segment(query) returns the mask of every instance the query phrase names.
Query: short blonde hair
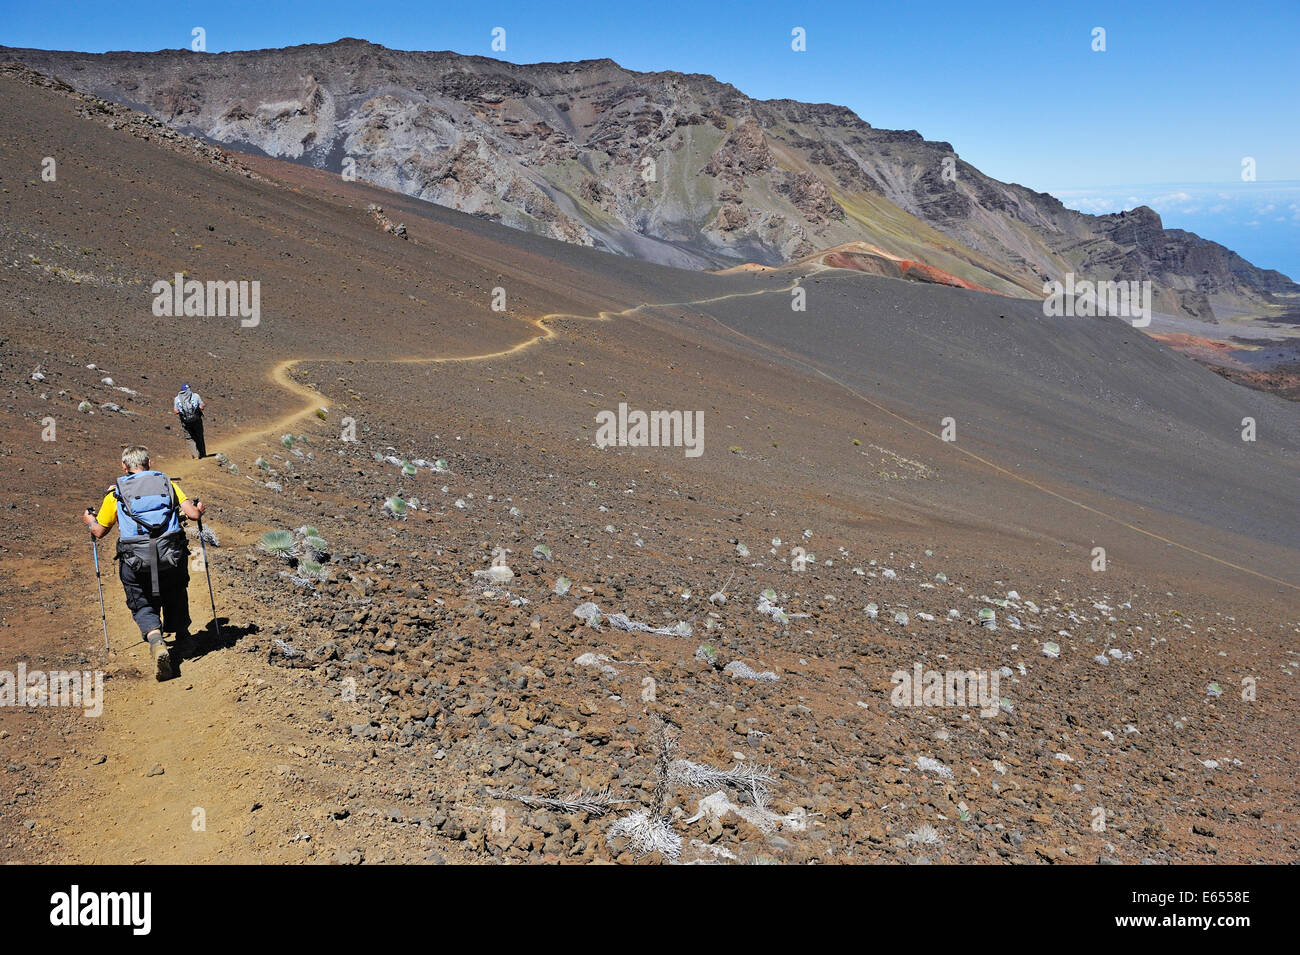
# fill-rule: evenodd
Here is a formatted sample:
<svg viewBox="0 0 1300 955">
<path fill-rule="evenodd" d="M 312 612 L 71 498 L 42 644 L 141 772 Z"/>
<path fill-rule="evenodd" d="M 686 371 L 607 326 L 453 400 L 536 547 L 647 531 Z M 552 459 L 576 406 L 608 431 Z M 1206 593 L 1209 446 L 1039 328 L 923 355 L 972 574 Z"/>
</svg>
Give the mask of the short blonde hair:
<svg viewBox="0 0 1300 955">
<path fill-rule="evenodd" d="M 121 462 L 128 470 L 147 469 L 150 462 L 150 452 L 145 446 L 128 446 L 122 453 Z"/>
</svg>

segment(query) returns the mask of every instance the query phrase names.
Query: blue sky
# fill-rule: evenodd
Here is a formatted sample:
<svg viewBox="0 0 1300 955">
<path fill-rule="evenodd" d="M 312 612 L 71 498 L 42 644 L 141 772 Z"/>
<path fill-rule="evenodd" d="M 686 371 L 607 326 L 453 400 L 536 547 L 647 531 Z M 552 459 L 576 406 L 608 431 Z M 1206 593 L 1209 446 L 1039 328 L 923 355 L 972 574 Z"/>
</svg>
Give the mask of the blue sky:
<svg viewBox="0 0 1300 955">
<path fill-rule="evenodd" d="M 192 27 L 204 27 L 209 51 L 273 47 L 356 36 L 395 48 L 451 50 L 524 62 L 609 57 L 630 69 L 709 73 L 751 95 L 845 104 L 875 126 L 910 129 L 952 143 L 957 153 L 992 177 L 1090 201 L 1139 194 L 1124 184 L 1224 184 L 1226 211 L 1257 199 L 1239 187 L 1300 178 L 1300 3 L 1269 0 L 1240 5 L 1197 2 L 1051 3 L 893 2 L 747 3 L 663 0 L 545 3 L 340 2 L 44 2 L 0 0 L 0 44 L 94 51 L 189 47 Z M 1300 273 L 1300 252 L 1290 252 L 1274 238 L 1243 254 L 1258 264 Z M 1241 183 L 1242 158 L 1254 158 L 1257 183 Z M 1184 227 L 1177 203 L 1159 210 L 1169 225 Z M 506 29 L 506 52 L 491 51 L 492 28 Z M 791 51 L 792 28 L 806 30 L 807 51 Z M 1105 29 L 1105 52 L 1091 49 L 1096 27 Z M 1283 235 L 1300 249 L 1300 218 Z M 1196 221 L 1214 226 L 1207 203 Z"/>
</svg>

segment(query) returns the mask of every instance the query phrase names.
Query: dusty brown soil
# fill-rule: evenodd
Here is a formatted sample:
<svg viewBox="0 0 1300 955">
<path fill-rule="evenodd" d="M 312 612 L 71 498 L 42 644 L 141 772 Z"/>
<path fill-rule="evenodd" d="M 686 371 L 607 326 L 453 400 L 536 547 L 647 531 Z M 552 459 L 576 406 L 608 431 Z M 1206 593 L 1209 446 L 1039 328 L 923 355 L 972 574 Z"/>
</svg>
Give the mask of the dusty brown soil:
<svg viewBox="0 0 1300 955">
<path fill-rule="evenodd" d="M 1300 401 L 1300 365 L 1285 365 L 1266 370 L 1252 370 L 1208 362 L 1203 362 L 1206 366 L 1229 381 L 1265 392 L 1277 395 L 1292 401 Z"/>
<path fill-rule="evenodd" d="M 5 670 L 18 664 L 107 670 L 105 712 L 0 708 L 0 857 L 13 862 L 649 861 L 610 830 L 634 808 L 663 814 L 687 861 L 1284 862 L 1296 859 L 1296 553 L 1293 526 L 1257 534 L 1226 504 L 1197 514 L 1105 480 L 1073 482 L 1059 466 L 1020 457 L 1014 416 L 978 443 L 944 443 L 908 376 L 884 368 L 870 394 L 812 353 L 797 355 L 760 321 L 762 307 L 790 296 L 791 276 L 779 271 L 712 276 L 657 268 L 515 233 L 304 168 L 248 157 L 246 171 L 79 116 L 76 100 L 0 76 L 2 460 L 9 470 L 0 605 Z M 205 629 L 174 680 L 156 684 L 111 572 L 104 581 L 113 651 L 105 661 L 87 542 L 76 515 L 112 478 L 120 446 L 139 440 L 156 449 L 157 464 L 210 504 L 211 563 L 223 638 Z M 182 269 L 198 278 L 259 278 L 263 321 L 154 318 L 149 285 Z M 595 447 L 596 413 L 618 407 L 704 411 L 705 449 Z M 1004 671 L 996 716 L 963 706 L 895 707 L 892 674 L 913 669 Z M 941 292 L 977 312 L 987 297 L 850 275 L 867 320 Z M 189 462 L 167 408 L 182 379 L 209 403 L 209 460 Z M 322 578 L 256 547 L 265 531 L 309 527 L 327 540 Z M 760 791 L 716 780 L 700 789 L 664 761 L 759 769 Z M 514 799 L 605 792 L 620 801 L 610 812 L 560 812 Z M 1286 445 L 1241 468 L 1255 485 L 1294 471 Z M 745 812 L 693 818 L 716 789 Z M 189 590 L 196 629 L 212 618 L 202 577 Z M 514 576 L 502 585 L 483 576 L 499 547 Z M 377 227 L 369 203 L 408 229 L 406 240 Z M 605 616 L 593 627 L 573 615 L 587 601 Z M 58 181 L 40 180 L 43 156 L 58 156 Z M 1208 373 L 1174 386 L 1230 388 Z M 619 629 L 615 613 L 665 633 Z M 1107 571 L 1090 569 L 1097 543 L 1107 547 Z M 393 494 L 408 503 L 402 519 L 384 509 Z M 507 312 L 491 310 L 496 287 L 507 290 Z M 766 587 L 785 616 L 761 612 Z M 58 440 L 38 440 L 52 416 Z"/>
<path fill-rule="evenodd" d="M 1290 401 L 1300 401 L 1300 364 L 1292 362 L 1281 362 L 1270 368 L 1253 368 L 1241 360 L 1242 347 L 1233 343 L 1180 333 L 1159 333 L 1152 336 L 1226 379 L 1242 386 L 1277 395 Z"/>
</svg>

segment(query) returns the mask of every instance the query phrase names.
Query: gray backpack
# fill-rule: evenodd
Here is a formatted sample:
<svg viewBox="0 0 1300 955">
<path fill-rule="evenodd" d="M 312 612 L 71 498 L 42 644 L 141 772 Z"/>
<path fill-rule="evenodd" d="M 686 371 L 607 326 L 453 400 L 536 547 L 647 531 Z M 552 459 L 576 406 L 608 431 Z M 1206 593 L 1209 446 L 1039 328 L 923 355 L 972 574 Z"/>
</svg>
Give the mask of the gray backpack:
<svg viewBox="0 0 1300 955">
<path fill-rule="evenodd" d="M 199 400 L 193 392 L 182 392 L 178 397 L 181 422 L 185 424 L 192 424 L 201 419 L 202 413 L 199 407 Z"/>
</svg>

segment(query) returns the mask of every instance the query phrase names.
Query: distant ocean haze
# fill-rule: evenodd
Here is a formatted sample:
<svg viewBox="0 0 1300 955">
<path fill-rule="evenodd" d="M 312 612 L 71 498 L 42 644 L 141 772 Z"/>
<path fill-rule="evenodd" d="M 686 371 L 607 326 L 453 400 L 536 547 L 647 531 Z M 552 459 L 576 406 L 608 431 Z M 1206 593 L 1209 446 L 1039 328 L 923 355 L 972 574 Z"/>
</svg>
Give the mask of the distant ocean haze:
<svg viewBox="0 0 1300 955">
<path fill-rule="evenodd" d="M 1300 282 L 1300 179 L 1250 182 L 1238 181 L 1078 187 L 1046 190 L 1074 210 L 1096 215 L 1129 210 L 1145 204 L 1159 213 L 1165 228 L 1183 229 L 1225 246 L 1260 268 L 1274 269 Z"/>
</svg>

